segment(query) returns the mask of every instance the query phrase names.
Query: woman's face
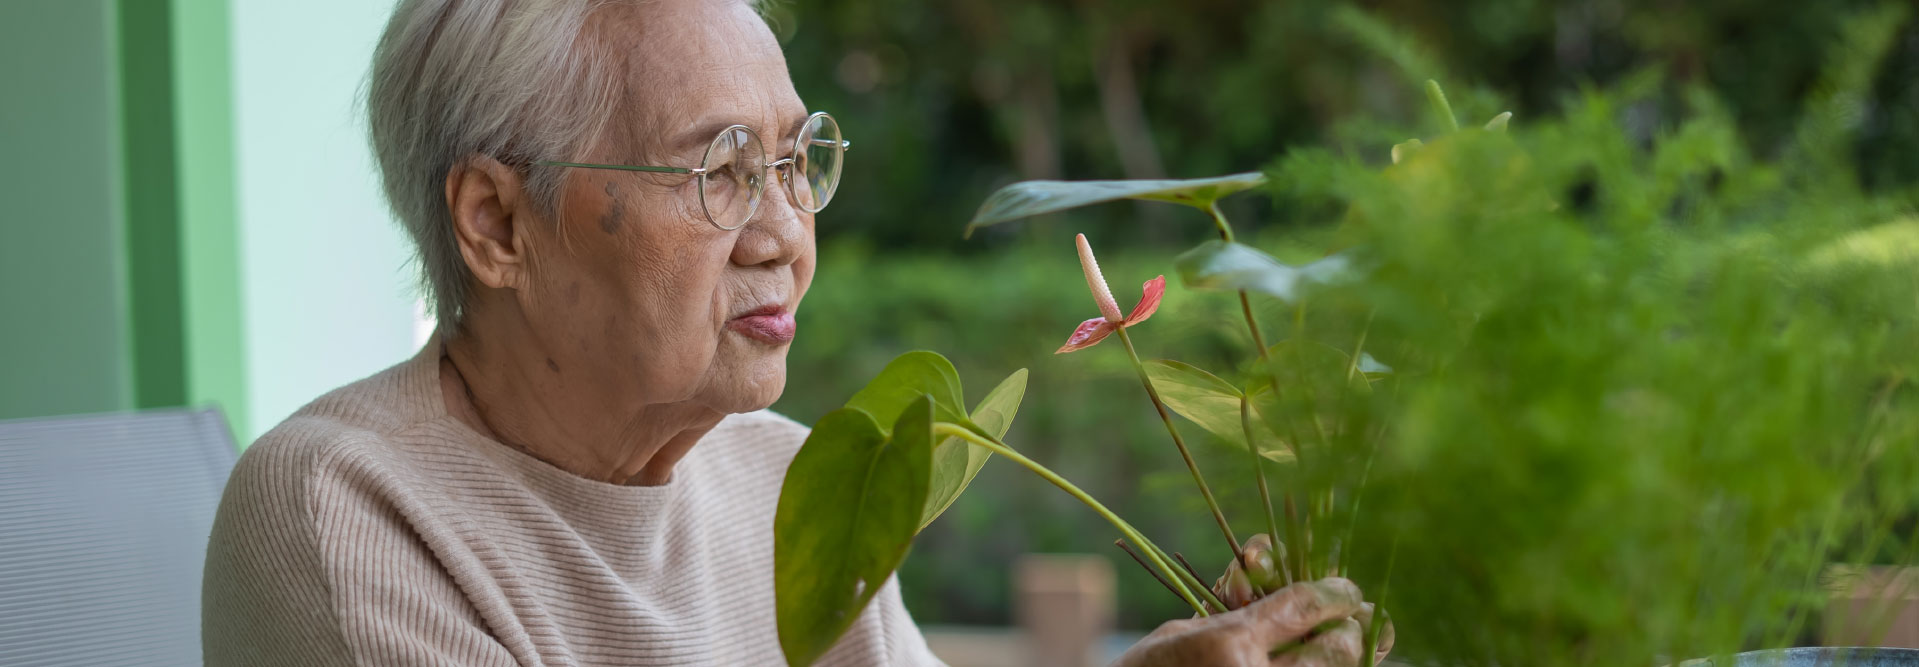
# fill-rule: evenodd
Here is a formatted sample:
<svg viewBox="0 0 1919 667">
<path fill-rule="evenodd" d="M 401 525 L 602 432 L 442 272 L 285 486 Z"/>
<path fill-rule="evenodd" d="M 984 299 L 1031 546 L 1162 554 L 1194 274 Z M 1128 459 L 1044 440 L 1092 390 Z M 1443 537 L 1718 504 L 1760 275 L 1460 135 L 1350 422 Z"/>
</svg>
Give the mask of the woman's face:
<svg viewBox="0 0 1919 667">
<path fill-rule="evenodd" d="M 814 216 L 798 208 L 776 176 L 769 178 L 757 212 L 740 228 L 725 232 L 709 223 L 702 209 L 698 179 L 690 175 L 569 168 L 564 182 L 558 221 L 531 232 L 529 275 L 533 294 L 521 299 L 531 325 L 555 357 L 547 365 L 565 384 L 588 383 L 594 395 L 647 404 L 690 403 L 728 414 L 769 406 L 782 392 L 793 317 L 815 268 Z M 590 30 L 615 60 L 625 59 L 623 116 L 613 119 L 604 138 L 580 160 L 597 163 L 698 167 L 709 143 L 726 125 L 745 125 L 761 135 L 769 161 L 789 157 L 797 130 L 808 114 L 793 87 L 776 40 L 762 20 L 744 2 L 721 0 L 680 1 L 609 7 L 595 14 Z"/>
</svg>

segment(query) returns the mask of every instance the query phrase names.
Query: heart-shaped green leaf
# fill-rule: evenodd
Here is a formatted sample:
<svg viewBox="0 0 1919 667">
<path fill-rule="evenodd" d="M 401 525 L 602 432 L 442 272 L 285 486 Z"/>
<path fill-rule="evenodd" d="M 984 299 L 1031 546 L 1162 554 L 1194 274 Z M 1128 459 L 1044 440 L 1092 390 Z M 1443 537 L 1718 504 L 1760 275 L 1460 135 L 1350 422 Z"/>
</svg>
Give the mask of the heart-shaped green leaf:
<svg viewBox="0 0 1919 667">
<path fill-rule="evenodd" d="M 891 424 L 905 407 L 924 395 L 931 397 L 938 421 L 964 423 L 966 418 L 961 383 L 954 366 L 943 356 L 931 351 L 918 350 L 904 353 L 895 358 L 863 388 L 846 402 L 845 407 L 863 410 L 882 425 Z"/>
<path fill-rule="evenodd" d="M 1264 175 L 1256 171 L 1212 178 L 1179 180 L 1046 181 L 1026 181 L 1006 186 L 987 198 L 966 229 L 966 237 L 978 228 L 1088 205 L 1126 199 L 1157 201 L 1184 204 L 1204 209 L 1223 197 L 1262 185 L 1265 181 Z"/>
<path fill-rule="evenodd" d="M 927 502 L 923 510 L 919 528 L 923 529 L 955 502 L 991 456 L 991 451 L 952 436 L 939 443 L 934 451 L 933 470 Z M 1026 369 L 1019 369 L 1007 377 L 974 407 L 969 428 L 1000 439 L 1010 427 L 1024 396 L 1028 373 Z"/>
<path fill-rule="evenodd" d="M 1241 391 L 1230 383 L 1206 371 L 1182 362 L 1170 360 L 1145 361 L 1144 367 L 1162 401 L 1169 409 L 1228 442 L 1240 447 L 1247 445 L 1240 413 Z M 1267 429 L 1256 429 L 1254 435 L 1259 454 L 1271 460 L 1284 462 L 1293 460 L 1293 454 L 1286 444 Z"/>
<path fill-rule="evenodd" d="M 791 464 L 784 481 L 775 517 L 775 579 L 777 629 L 783 654 L 791 667 L 810 665 L 844 633 L 903 560 L 915 534 L 930 475 L 934 407 L 929 397 L 923 396 L 901 409 L 890 439 L 866 412 L 846 407 L 827 414 L 816 425 Z"/>
<path fill-rule="evenodd" d="M 1294 300 L 1301 285 L 1307 282 L 1325 283 L 1334 280 L 1349 271 L 1350 261 L 1342 254 L 1332 255 L 1300 267 L 1290 266 L 1255 248 L 1234 242 L 1210 240 L 1180 255 L 1175 261 L 1177 270 L 1185 287 L 1197 289 L 1243 290 L 1261 292 L 1289 302 Z"/>
</svg>

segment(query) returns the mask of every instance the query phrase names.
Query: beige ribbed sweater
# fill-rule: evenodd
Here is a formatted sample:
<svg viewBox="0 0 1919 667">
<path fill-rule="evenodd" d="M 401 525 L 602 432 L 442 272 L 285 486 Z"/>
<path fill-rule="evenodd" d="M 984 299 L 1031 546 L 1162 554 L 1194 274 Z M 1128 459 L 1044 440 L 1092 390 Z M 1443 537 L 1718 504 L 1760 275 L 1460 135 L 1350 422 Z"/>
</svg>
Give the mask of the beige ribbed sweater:
<svg viewBox="0 0 1919 667">
<path fill-rule="evenodd" d="M 248 449 L 231 475 L 210 540 L 204 584 L 203 643 L 208 665 L 782 665 L 776 630 L 773 585 L 773 518 L 785 470 L 807 433 L 806 427 L 769 411 L 728 417 L 704 437 L 676 467 L 669 485 L 633 488 L 579 478 L 478 434 L 447 414 L 440 394 L 437 340 L 408 362 L 330 393 L 303 408 Z M 890 580 L 820 665 L 937 665 Z"/>
</svg>

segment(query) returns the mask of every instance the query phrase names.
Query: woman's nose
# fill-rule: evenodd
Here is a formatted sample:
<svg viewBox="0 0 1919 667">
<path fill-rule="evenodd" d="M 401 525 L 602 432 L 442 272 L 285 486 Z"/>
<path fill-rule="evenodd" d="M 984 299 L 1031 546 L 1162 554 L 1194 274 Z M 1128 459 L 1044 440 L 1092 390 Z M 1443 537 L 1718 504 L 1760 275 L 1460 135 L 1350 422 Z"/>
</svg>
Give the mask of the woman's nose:
<svg viewBox="0 0 1919 667">
<path fill-rule="evenodd" d="M 762 204 L 743 228 L 733 250 L 732 260 L 736 265 L 747 266 L 763 265 L 773 267 L 789 264 L 798 259 L 807 247 L 811 231 L 810 223 L 811 215 L 803 212 L 793 203 L 784 170 L 776 169 L 771 173 Z"/>
</svg>

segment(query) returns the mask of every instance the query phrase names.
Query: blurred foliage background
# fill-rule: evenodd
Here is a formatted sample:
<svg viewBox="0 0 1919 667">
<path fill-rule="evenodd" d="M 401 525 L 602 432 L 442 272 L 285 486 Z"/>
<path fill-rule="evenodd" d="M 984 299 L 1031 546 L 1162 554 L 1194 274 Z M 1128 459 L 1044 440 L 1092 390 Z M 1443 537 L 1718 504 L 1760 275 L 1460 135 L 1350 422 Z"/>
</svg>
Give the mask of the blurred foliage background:
<svg viewBox="0 0 1919 667">
<path fill-rule="evenodd" d="M 1199 213 L 1172 206 L 1115 204 L 959 237 L 978 203 L 997 187 L 1027 178 L 1190 178 L 1266 168 L 1289 150 L 1312 147 L 1371 164 L 1385 163 L 1391 143 L 1436 130 L 1418 84 L 1429 77 L 1445 82 L 1461 118 L 1482 120 L 1511 109 L 1515 124 L 1563 110 L 1584 91 L 1659 72 L 1675 91 L 1708 91 L 1735 124 L 1745 151 L 1764 160 L 1785 156 L 1810 102 L 1836 108 L 1851 142 L 1840 151 L 1868 192 L 1911 191 L 1919 177 L 1919 21 L 1906 21 L 1858 93 L 1836 101 L 1819 97 L 1822 68 L 1843 45 L 1842 27 L 1878 2 L 1736 0 L 1669 2 L 1500 0 L 1340 2 L 1077 0 L 1072 2 L 818 0 L 774 5 L 768 14 L 785 46 L 793 77 L 809 107 L 834 112 L 853 143 L 840 195 L 819 221 L 820 269 L 800 315 L 802 333 L 791 351 L 788 389 L 776 409 L 807 423 L 840 404 L 898 352 L 932 348 L 954 359 L 974 399 L 1016 367 L 1033 370 L 1028 398 L 1008 442 L 1077 482 L 1166 546 L 1220 566 L 1215 529 L 1122 355 L 1106 348 L 1055 358 L 1051 353 L 1079 321 L 1096 315 L 1070 246 L 1074 231 L 1090 235 L 1124 306 L 1137 297 L 1137 284 L 1169 269 L 1171 256 L 1213 233 Z M 919 541 L 900 573 L 909 608 L 922 623 L 1009 624 L 1010 562 L 1026 552 L 1105 552 L 1120 573 L 1121 627 L 1145 629 L 1183 613 L 1181 605 L 1112 548 L 1109 528 L 1076 502 L 1024 471 L 996 461 Z M 1143 357 L 1176 357 L 1204 367 L 1226 367 L 1249 350 L 1232 299 L 1183 292 L 1173 280 L 1160 315 L 1137 335 Z M 1241 196 L 1225 207 L 1244 237 L 1287 259 L 1303 259 L 1278 240 L 1302 220 L 1328 218 L 1323 202 Z M 1642 139 L 1673 123 L 1683 100 L 1675 92 L 1645 97 L 1617 114 L 1624 132 Z M 1187 427 L 1203 467 L 1227 467 L 1244 456 Z M 1226 508 L 1257 506 L 1251 485 L 1214 481 Z M 1260 532 L 1255 512 L 1238 512 L 1236 533 Z"/>
</svg>

